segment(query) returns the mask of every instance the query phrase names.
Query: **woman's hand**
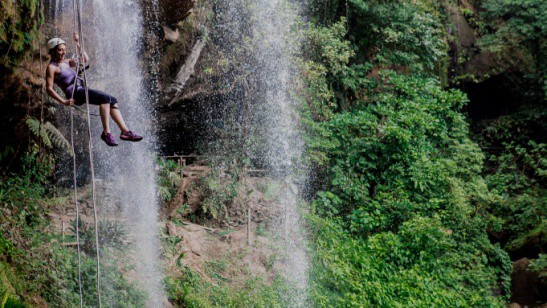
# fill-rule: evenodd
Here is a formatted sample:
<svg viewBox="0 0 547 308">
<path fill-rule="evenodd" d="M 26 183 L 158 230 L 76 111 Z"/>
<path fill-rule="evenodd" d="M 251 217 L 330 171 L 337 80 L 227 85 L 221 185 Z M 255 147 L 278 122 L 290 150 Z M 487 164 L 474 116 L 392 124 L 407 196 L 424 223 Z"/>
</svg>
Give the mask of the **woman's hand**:
<svg viewBox="0 0 547 308">
<path fill-rule="evenodd" d="M 79 36 L 78 32 L 74 32 L 73 35 L 74 41 L 76 42 L 77 50 L 78 48 L 78 53 L 81 58 L 83 58 L 83 62 L 88 63 L 89 59 L 89 58 L 85 51 L 81 50 L 81 47 L 79 43 Z"/>
<path fill-rule="evenodd" d="M 73 99 L 65 99 L 63 102 L 64 105 L 69 106 L 73 106 L 75 102 L 75 100 Z"/>
</svg>

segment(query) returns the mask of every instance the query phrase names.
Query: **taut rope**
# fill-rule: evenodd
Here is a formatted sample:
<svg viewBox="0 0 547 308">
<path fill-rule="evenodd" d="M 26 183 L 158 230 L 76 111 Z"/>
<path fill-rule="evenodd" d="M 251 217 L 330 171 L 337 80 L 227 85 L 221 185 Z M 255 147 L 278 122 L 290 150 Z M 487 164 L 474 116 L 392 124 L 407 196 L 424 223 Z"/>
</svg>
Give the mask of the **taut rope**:
<svg viewBox="0 0 547 308">
<path fill-rule="evenodd" d="M 95 175 L 94 169 L 93 150 L 91 128 L 90 120 L 89 99 L 86 74 L 86 66 L 84 62 L 82 71 L 84 84 L 85 96 L 87 111 L 88 140 L 90 165 L 92 181 L 92 197 L 94 217 L 95 231 L 96 256 L 97 284 L 97 294 L 99 307 L 102 307 L 101 298 L 100 255 L 100 250 L 98 230 L 99 228 L 96 202 Z M 84 59 L 84 39 L 82 31 L 81 14 L 82 16 L 82 6 L 80 0 L 74 0 L 73 3 L 75 27 L 78 33 L 81 46 L 76 62 L 77 69 L 79 70 L 80 62 L 80 58 Z M 75 152 L 73 161 L 74 167 L 74 177 L 75 199 L 77 210 L 77 217 L 76 228 L 78 244 L 79 264 L 78 268 L 80 293 L 80 306 L 83 307 L 83 300 L 82 295 L 80 255 L 78 220 L 79 216 L 79 212 L 77 200 L 76 171 L 76 163 Z M 71 109 L 71 125 L 73 131 L 73 109 Z M 73 92 L 73 97 L 76 88 L 77 76 L 74 81 Z M 71 138 L 73 150 L 74 149 L 73 136 L 73 132 Z"/>
<path fill-rule="evenodd" d="M 78 261 L 78 281 L 80 301 L 80 307 L 83 308 L 83 292 L 82 283 L 81 260 L 81 250 L 79 232 L 80 217 L 79 216 L 80 213 L 78 200 L 77 179 L 77 166 L 75 150 L 74 141 L 74 113 L 72 108 L 70 112 L 71 120 L 71 142 L 73 161 L 73 174 L 74 196 L 74 200 L 76 211 L 76 223 L 75 228 L 77 245 Z M 74 96 L 74 91 L 76 87 L 77 79 L 76 75 L 73 86 L 72 97 Z M 74 14 L 74 26 L 75 30 L 77 21 L 76 14 Z M 79 66 L 79 58 L 76 59 L 77 64 L 75 65 Z"/>
</svg>

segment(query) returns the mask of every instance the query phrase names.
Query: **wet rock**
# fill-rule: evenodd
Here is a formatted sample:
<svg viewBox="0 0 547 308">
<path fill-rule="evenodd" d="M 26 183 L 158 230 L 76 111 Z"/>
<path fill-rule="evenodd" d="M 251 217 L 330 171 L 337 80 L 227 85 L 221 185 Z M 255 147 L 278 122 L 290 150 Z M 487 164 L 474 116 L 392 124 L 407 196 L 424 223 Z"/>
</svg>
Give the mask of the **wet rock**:
<svg viewBox="0 0 547 308">
<path fill-rule="evenodd" d="M 162 26 L 163 31 L 164 35 L 164 39 L 170 42 L 177 42 L 180 36 L 178 27 L 174 30 L 167 26 Z"/>
<path fill-rule="evenodd" d="M 160 19 L 165 23 L 169 25 L 174 25 L 185 19 L 191 13 L 193 8 L 196 4 L 196 0 L 159 0 L 158 6 L 162 9 Z"/>
<path fill-rule="evenodd" d="M 483 76 L 492 75 L 497 70 L 499 70 L 500 64 L 497 62 L 494 54 L 482 51 L 477 44 L 478 38 L 475 31 L 461 11 L 460 6 L 474 14 L 478 14 L 477 10 L 471 4 L 466 1 L 461 1 L 459 5 L 453 4 L 447 4 L 447 9 L 452 28 L 448 31 L 453 35 L 454 39 L 451 43 L 450 41 L 451 53 L 455 55 L 453 65 L 458 66 L 461 74 L 472 74 L 478 76 Z M 467 59 L 460 63 L 460 59 Z"/>
<path fill-rule="evenodd" d="M 545 287 L 538 278 L 538 273 L 529 271 L 528 268 L 530 264 L 530 260 L 526 258 L 519 259 L 513 263 L 513 271 L 511 275 L 511 293 L 512 293 L 510 301 L 512 306 L 515 305 L 528 306 L 536 306 L 537 304 L 545 301 Z M 519 307 L 521 306 L 514 306 Z"/>
<path fill-rule="evenodd" d="M 450 21 L 454 27 L 454 34 L 457 38 L 458 42 L 461 47 L 467 48 L 471 47 L 475 44 L 476 38 L 475 34 L 473 30 L 463 15 L 460 11 L 459 6 L 455 5 L 448 4 L 449 18 Z"/>
</svg>

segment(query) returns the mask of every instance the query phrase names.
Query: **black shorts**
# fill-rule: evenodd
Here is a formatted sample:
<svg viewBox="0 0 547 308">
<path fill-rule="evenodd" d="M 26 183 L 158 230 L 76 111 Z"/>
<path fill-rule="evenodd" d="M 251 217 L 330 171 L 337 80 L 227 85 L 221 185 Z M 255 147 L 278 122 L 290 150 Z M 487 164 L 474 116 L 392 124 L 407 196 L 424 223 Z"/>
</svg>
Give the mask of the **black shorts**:
<svg viewBox="0 0 547 308">
<path fill-rule="evenodd" d="M 110 95 L 101 91 L 88 88 L 89 105 L 90 104 L 96 105 L 107 104 L 113 105 L 117 104 L 117 99 Z M 75 91 L 74 96 L 76 106 L 77 105 L 82 105 L 86 102 L 85 93 L 85 87 L 80 87 Z"/>
</svg>

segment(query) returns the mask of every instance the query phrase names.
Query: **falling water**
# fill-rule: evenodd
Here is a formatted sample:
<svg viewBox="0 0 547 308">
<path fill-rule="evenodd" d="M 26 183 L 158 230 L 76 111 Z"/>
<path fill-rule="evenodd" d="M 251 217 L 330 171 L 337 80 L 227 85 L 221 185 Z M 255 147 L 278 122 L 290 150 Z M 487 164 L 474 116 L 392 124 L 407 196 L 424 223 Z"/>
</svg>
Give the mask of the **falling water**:
<svg viewBox="0 0 547 308">
<path fill-rule="evenodd" d="M 297 202 L 299 195 L 297 183 L 303 175 L 303 170 L 300 160 L 303 148 L 297 124 L 298 118 L 294 99 L 290 95 L 294 80 L 291 68 L 291 58 L 299 48 L 291 38 L 291 29 L 298 17 L 294 7 L 284 0 L 257 0 L 255 11 L 256 17 L 253 29 L 253 34 L 259 41 L 256 53 L 259 60 L 263 65 L 260 75 L 266 86 L 267 112 L 266 130 L 268 134 L 267 159 L 274 176 L 282 179 L 284 183 L 280 198 L 283 216 L 281 222 L 282 236 L 285 252 L 284 268 L 288 279 L 295 291 L 291 296 L 291 304 L 295 306 L 305 306 L 306 295 L 308 262 L 306 256 L 306 241 L 297 207 Z"/>
<path fill-rule="evenodd" d="M 127 125 L 130 129 L 144 136 L 144 140 L 137 143 L 125 142 L 118 139 L 120 129 L 111 121 L 111 131 L 120 143 L 118 147 L 108 147 L 99 139 L 102 129 L 99 117 L 92 117 L 91 125 L 94 160 L 98 188 L 96 194 L 100 210 L 99 221 L 103 223 L 109 220 L 120 225 L 127 233 L 127 241 L 131 243 L 131 249 L 122 257 L 109 254 L 109 258 L 119 258 L 113 261 L 103 257 L 103 263 L 115 264 L 122 263 L 134 267 L 132 278 L 147 296 L 147 307 L 160 307 L 166 302 L 159 265 L 160 246 L 158 236 L 158 202 L 156 194 L 154 155 L 156 148 L 156 140 L 152 114 L 153 96 L 145 92 L 142 53 L 142 43 L 143 19 L 139 0 L 84 0 L 82 7 L 83 44 L 90 57 L 90 68 L 87 73 L 89 87 L 109 93 L 118 99 L 119 107 Z M 55 4 L 57 17 L 56 22 L 65 24 L 59 35 L 69 39 L 67 48 L 74 48 L 74 44 L 70 41 L 73 28 L 68 20 L 73 18 L 73 12 L 65 12 L 61 15 L 57 10 L 69 7 L 73 9 L 73 0 L 57 0 Z M 119 292 L 110 288 L 108 273 L 103 273 L 101 279 L 106 292 Z M 111 248 L 108 243 L 102 243 L 102 253 Z M 98 107 L 90 106 L 91 113 L 98 114 Z M 107 301 L 102 305 L 110 306 Z"/>
<path fill-rule="evenodd" d="M 285 276 L 293 291 L 285 296 L 291 306 L 306 307 L 306 296 L 308 281 L 308 260 L 306 254 L 306 238 L 298 208 L 300 193 L 299 188 L 306 178 L 305 168 L 301 161 L 303 146 L 299 130 L 299 117 L 296 111 L 296 102 L 291 96 L 297 77 L 293 64 L 294 57 L 299 51 L 299 44 L 292 30 L 299 18 L 299 13 L 296 5 L 286 0 L 227 0 L 216 2 L 218 12 L 216 30 L 223 33 L 218 35 L 225 52 L 232 55 L 244 69 L 249 76 L 250 88 L 254 89 L 254 97 L 235 97 L 236 104 L 244 100 L 251 100 L 248 131 L 258 140 L 263 140 L 263 144 L 257 146 L 261 162 L 270 172 L 269 176 L 283 184 L 279 196 L 282 216 L 276 228 L 282 249 L 282 259 Z M 242 57 L 240 53 L 241 46 L 246 46 L 252 54 Z M 245 111 L 243 111 L 243 125 L 245 125 Z M 247 154 L 253 150 L 246 150 Z"/>
<path fill-rule="evenodd" d="M 99 140 L 101 125 L 98 118 L 92 119 L 95 166 L 98 177 L 102 179 L 101 192 L 98 196 L 103 212 L 101 217 L 119 215 L 125 223 L 135 247 L 132 252 L 136 267 L 136 280 L 148 295 L 148 306 L 160 306 L 165 299 L 159 268 L 159 245 L 157 235 L 157 206 L 153 156 L 156 141 L 151 112 L 153 100 L 144 90 L 141 35 L 143 20 L 140 2 L 135 0 L 84 0 L 84 7 L 88 16 L 84 24 L 85 43 L 91 58 L 92 69 L 88 73 L 90 87 L 110 93 L 118 98 L 121 111 L 131 129 L 146 136 L 143 141 L 135 144 L 123 142 L 116 148 L 108 147 Z M 252 54 L 249 58 L 233 55 L 251 75 L 250 82 L 255 84 L 258 93 L 251 99 L 262 101 L 250 107 L 250 131 L 262 135 L 263 144 L 260 151 L 262 164 L 270 170 L 270 176 L 283 183 L 279 197 L 282 215 L 278 227 L 285 275 L 294 292 L 284 295 L 291 306 L 305 307 L 308 278 L 308 260 L 306 254 L 307 243 L 297 205 L 303 180 L 306 174 L 300 159 L 303 148 L 294 101 L 290 94 L 295 81 L 292 58 L 298 51 L 299 45 L 293 38 L 290 31 L 298 19 L 298 10 L 288 0 L 221 0 L 214 2 L 223 18 L 215 30 L 222 32 L 226 53 L 237 53 L 246 43 Z M 118 128 L 112 127 L 113 134 L 118 135 Z"/>
<path fill-rule="evenodd" d="M 138 282 L 143 290 L 147 292 L 149 306 L 157 306 L 165 299 L 159 266 L 158 216 L 158 204 L 154 174 L 154 154 L 156 141 L 152 118 L 152 101 L 144 90 L 143 71 L 140 56 L 143 18 L 139 0 L 92 0 L 94 18 L 90 41 L 94 48 L 94 71 L 91 85 L 112 94 L 118 98 L 120 109 L 129 128 L 138 133 L 144 135 L 145 139 L 138 143 L 121 142 L 117 148 L 108 147 L 97 138 L 93 139 L 98 158 L 97 161 L 100 171 L 107 180 L 109 189 L 116 192 L 116 196 L 127 225 L 131 239 L 134 244 L 134 257 Z M 97 118 L 93 127 L 100 128 L 100 123 Z M 112 130 L 115 135 L 119 134 L 118 128 L 114 126 Z M 101 129 L 97 129 L 94 135 L 98 137 Z"/>
</svg>

